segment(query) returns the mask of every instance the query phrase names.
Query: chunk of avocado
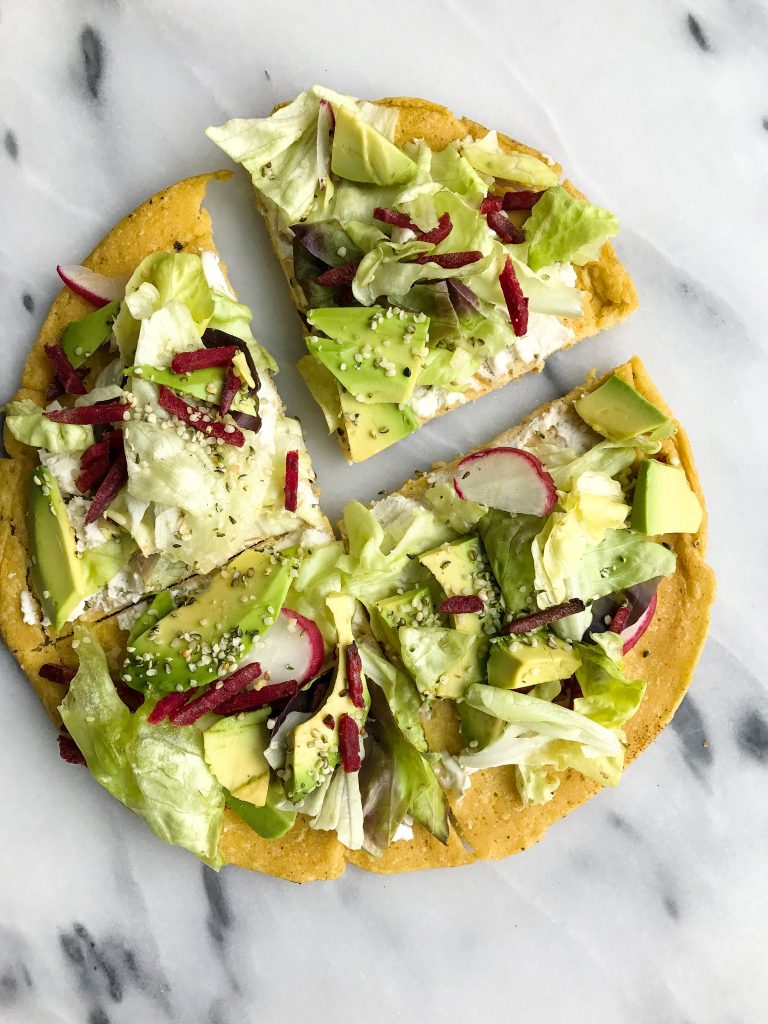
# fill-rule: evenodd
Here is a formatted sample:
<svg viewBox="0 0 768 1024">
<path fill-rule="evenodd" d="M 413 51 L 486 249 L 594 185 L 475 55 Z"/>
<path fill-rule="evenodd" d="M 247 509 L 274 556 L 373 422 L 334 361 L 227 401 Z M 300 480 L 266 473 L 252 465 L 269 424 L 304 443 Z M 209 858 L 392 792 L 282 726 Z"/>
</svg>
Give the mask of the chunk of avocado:
<svg viewBox="0 0 768 1024">
<path fill-rule="evenodd" d="M 135 622 L 128 636 L 128 646 L 132 646 L 137 638 L 147 630 L 156 624 L 158 620 L 173 610 L 175 602 L 169 590 L 164 590 L 156 595 L 149 606 Z"/>
<path fill-rule="evenodd" d="M 71 614 L 84 598 L 88 596 L 81 563 L 76 551 L 76 541 L 59 488 L 52 474 L 41 466 L 32 471 L 27 485 L 27 525 L 31 559 L 30 578 L 45 615 L 57 630 L 61 629 Z"/>
<path fill-rule="evenodd" d="M 420 692 L 425 696 L 436 696 L 457 699 L 461 698 L 469 685 L 484 679 L 487 642 L 484 635 L 435 626 L 427 627 L 406 627 L 399 628 L 400 653 L 403 663 L 413 678 Z"/>
<path fill-rule="evenodd" d="M 370 619 L 376 638 L 387 647 L 390 652 L 398 655 L 400 647 L 398 631 L 402 626 L 423 626 L 438 625 L 435 614 L 435 602 L 428 587 L 421 587 L 402 594 L 397 594 L 380 600 L 374 603 Z"/>
<path fill-rule="evenodd" d="M 480 596 L 486 604 L 498 604 L 500 600 L 478 536 L 472 535 L 460 540 L 444 544 L 437 548 L 419 555 L 419 560 L 434 576 L 448 597 L 473 595 Z M 484 617 L 486 612 L 451 614 L 452 626 L 461 632 L 480 633 L 484 632 Z"/>
<path fill-rule="evenodd" d="M 157 695 L 210 682 L 236 665 L 250 650 L 254 637 L 266 631 L 278 616 L 291 581 L 292 557 L 283 552 L 278 555 L 249 549 L 237 556 L 215 575 L 207 589 L 182 606 L 173 610 L 134 640 L 121 673 L 122 679 L 137 689 Z"/>
<path fill-rule="evenodd" d="M 286 798 L 281 782 L 273 776 L 269 777 L 266 800 L 263 806 L 255 806 L 250 802 L 239 798 L 225 789 L 225 797 L 227 806 L 252 829 L 265 839 L 278 839 L 293 827 L 296 817 L 296 812 L 279 810 L 277 805 Z"/>
<path fill-rule="evenodd" d="M 668 533 L 696 533 L 702 524 L 703 512 L 699 501 L 689 484 L 683 468 L 667 465 L 653 459 L 645 459 L 640 463 L 634 492 L 631 525 L 632 530 L 652 536 Z"/>
<path fill-rule="evenodd" d="M 269 774 L 269 765 L 264 755 L 269 739 L 266 721 L 270 712 L 270 708 L 261 708 L 256 710 L 220 719 L 203 732 L 203 743 L 205 759 L 212 773 L 222 786 L 231 791 L 240 799 L 255 803 L 260 800 L 249 798 L 249 794 L 258 798 L 263 790 L 262 805 L 266 797 L 266 790 Z M 264 782 L 249 790 L 245 790 L 249 785 L 264 776 Z"/>
<path fill-rule="evenodd" d="M 331 171 L 340 177 L 353 181 L 387 186 L 406 182 L 415 176 L 418 167 L 409 157 L 369 123 L 357 117 L 348 105 L 337 108 L 332 148 Z"/>
<path fill-rule="evenodd" d="M 581 660 L 566 642 L 550 636 L 546 640 L 540 637 L 525 639 L 514 637 L 493 641 L 491 646 L 487 675 L 489 685 L 510 689 L 517 689 L 542 683 L 567 679 L 581 666 Z"/>
<path fill-rule="evenodd" d="M 226 372 L 224 367 L 210 367 L 178 374 L 169 369 L 158 368 L 144 364 L 127 368 L 126 373 L 129 377 L 135 377 L 168 387 L 176 392 L 215 404 L 219 404 Z M 247 412 L 252 415 L 258 412 L 258 401 L 250 394 L 238 392 L 233 399 L 232 408 L 237 411 Z M 242 376 L 239 366 L 238 376 Z"/>
<path fill-rule="evenodd" d="M 297 367 L 315 401 L 319 405 L 327 424 L 329 433 L 333 433 L 343 428 L 343 417 L 339 395 L 339 387 L 335 378 L 326 367 L 311 354 L 307 354 L 297 363 Z"/>
<path fill-rule="evenodd" d="M 307 348 L 336 378 L 345 390 L 361 402 L 404 403 L 412 397 L 416 380 L 427 354 L 429 318 L 422 314 L 375 307 L 322 308 L 310 310 L 307 315 L 308 324 L 327 336 L 308 336 Z"/>
<path fill-rule="evenodd" d="M 622 441 L 643 433 L 654 431 L 668 432 L 672 425 L 668 417 L 622 378 L 614 374 L 600 386 L 577 401 L 574 406 L 581 418 L 600 434 L 612 441 Z"/>
<path fill-rule="evenodd" d="M 335 622 L 339 647 L 339 656 L 331 689 L 324 702 L 313 716 L 295 729 L 291 737 L 287 763 L 290 773 L 290 781 L 285 785 L 289 801 L 296 803 L 318 786 L 340 761 L 338 721 L 346 713 L 361 727 L 367 716 L 370 701 L 367 684 L 363 675 L 364 707 L 356 708 L 349 695 L 347 686 L 346 649 L 353 642 L 352 619 L 355 608 L 355 598 L 340 594 L 332 594 L 327 597 L 326 602 Z"/>
<path fill-rule="evenodd" d="M 114 301 L 92 312 L 82 319 L 68 324 L 62 333 L 61 344 L 71 364 L 76 368 L 82 366 L 86 359 L 96 351 L 109 336 L 120 306 L 120 301 Z"/>
<path fill-rule="evenodd" d="M 418 420 L 408 406 L 401 408 L 395 404 L 380 403 L 372 404 L 358 402 L 353 396 L 340 389 L 339 395 L 347 441 L 353 462 L 360 462 L 378 453 L 418 429 Z"/>
<path fill-rule="evenodd" d="M 217 402 L 220 397 L 226 370 L 221 367 L 211 367 L 195 370 L 182 374 L 176 374 L 172 370 L 159 368 L 148 365 L 140 365 L 126 368 L 126 374 L 130 377 L 135 377 L 168 387 L 182 394 L 211 402 Z"/>
<path fill-rule="evenodd" d="M 457 706 L 459 717 L 461 735 L 474 752 L 483 749 L 499 736 L 505 727 L 506 723 L 461 701 Z"/>
</svg>

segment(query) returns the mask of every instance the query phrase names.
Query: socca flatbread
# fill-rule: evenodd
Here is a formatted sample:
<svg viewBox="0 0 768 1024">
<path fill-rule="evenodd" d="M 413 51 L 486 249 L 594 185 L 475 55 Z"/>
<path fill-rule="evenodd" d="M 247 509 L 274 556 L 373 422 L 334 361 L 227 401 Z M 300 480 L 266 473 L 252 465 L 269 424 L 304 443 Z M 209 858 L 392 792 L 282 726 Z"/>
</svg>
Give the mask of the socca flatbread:
<svg viewBox="0 0 768 1024">
<path fill-rule="evenodd" d="M 559 318 L 573 333 L 572 339 L 563 347 L 567 348 L 626 319 L 638 306 L 637 294 L 630 275 L 619 259 L 612 244 L 605 242 L 599 259 L 580 267 L 574 267 L 577 277 L 577 286 L 583 293 L 583 316 L 578 319 Z M 452 142 L 464 139 L 469 135 L 479 140 L 489 133 L 487 127 L 467 118 L 458 118 L 445 107 L 420 98 L 396 97 L 374 101 L 381 105 L 398 110 L 399 115 L 394 142 L 399 146 L 418 139 L 424 140 L 431 149 L 439 151 Z M 255 189 L 256 203 L 264 218 L 272 246 L 288 282 L 295 305 L 300 312 L 306 312 L 307 306 L 304 295 L 294 276 L 292 250 L 280 228 L 277 209 Z M 492 380 L 474 380 L 462 389 L 465 403 L 481 397 L 532 371 L 541 372 L 546 361 L 541 357 L 527 361 L 519 358 L 512 362 L 505 373 L 495 374 Z M 499 142 L 506 151 L 525 153 L 550 163 L 559 174 L 562 170 L 561 166 L 538 151 L 498 132 Z M 587 198 L 567 179 L 562 186 L 573 196 L 580 199 Z M 338 437 L 348 459 L 350 454 L 345 438 Z M 441 415 L 449 410 L 447 406 L 441 406 L 434 415 Z"/>
<path fill-rule="evenodd" d="M 24 622 L 21 606 L 21 594 L 33 590 L 28 578 L 28 544 L 26 514 L 26 481 L 38 462 L 36 449 L 17 441 L 6 428 L 3 439 L 10 458 L 0 459 L 0 487 L 4 496 L 0 520 L 0 576 L 4 601 L 0 602 L 0 635 L 16 658 L 56 725 L 60 723 L 57 706 L 64 694 L 60 685 L 40 678 L 37 670 L 47 662 L 62 660 L 52 651 L 64 652 L 63 662 L 76 666 L 77 659 L 71 649 L 72 622 L 57 633 L 52 627 Z M 188 178 L 154 195 L 119 222 L 84 261 L 86 267 L 108 276 L 128 275 L 150 253 L 166 251 L 194 253 L 216 252 L 209 214 L 201 205 L 209 183 L 232 177 L 228 170 Z M 29 399 L 44 407 L 46 390 L 53 377 L 52 366 L 44 351 L 45 345 L 58 342 L 64 327 L 94 310 L 88 302 L 65 287 L 57 296 L 27 357 L 22 376 L 22 386 L 12 400 Z M 116 670 L 125 655 L 126 630 L 120 627 L 120 613 L 104 616 L 86 612 L 81 620 L 95 623 L 96 632 L 113 666 Z"/>
<path fill-rule="evenodd" d="M 11 458 L 0 460 L 0 485 L 4 498 L 0 522 L 0 578 L 4 598 L 0 606 L 0 634 L 29 679 L 52 718 L 58 722 L 56 706 L 61 698 L 61 687 L 39 678 L 37 668 L 51 658 L 44 648 L 58 636 L 52 628 L 23 622 L 20 600 L 23 591 L 32 589 L 27 577 L 28 550 L 25 487 L 28 476 L 37 464 L 37 450 L 19 442 L 5 429 L 4 444 Z M 200 206 L 210 181 L 230 178 L 230 171 L 220 171 L 186 179 L 156 194 L 121 220 L 99 244 L 83 263 L 90 269 L 109 276 L 128 274 L 151 252 L 166 250 L 197 252 L 215 249 L 209 214 Z M 57 296 L 28 355 L 23 371 L 21 387 L 13 400 L 28 398 L 44 406 L 44 394 L 54 375 L 43 346 L 58 342 L 64 326 L 90 313 L 94 307 L 66 287 Z M 120 643 L 124 635 L 114 616 L 101 629 L 107 640 L 106 651 Z M 61 633 L 72 633 L 70 624 Z"/>
<path fill-rule="evenodd" d="M 686 692 L 706 638 L 715 590 L 715 576 L 705 562 L 707 523 L 704 499 L 687 435 L 678 422 L 676 436 L 665 441 L 658 458 L 682 468 L 705 513 L 697 534 L 671 534 L 663 539 L 677 555 L 676 572 L 661 582 L 656 612 L 649 629 L 624 659 L 627 676 L 643 678 L 648 686 L 637 713 L 626 723 L 627 748 L 624 762 L 632 762 L 671 720 Z M 550 803 L 523 808 L 518 794 L 512 766 L 475 772 L 470 789 L 460 800 L 452 799 L 452 809 L 460 835 L 480 859 L 499 859 L 524 850 L 543 837 L 549 827 L 600 791 L 601 786 L 573 770 L 564 773 L 559 789 Z M 451 703 L 440 700 L 425 727 L 431 748 L 457 752 L 463 745 Z M 355 860 L 368 870 L 385 872 L 409 870 L 423 866 L 418 851 L 410 860 L 405 844 L 396 844 L 379 860 L 363 855 Z M 613 370 L 668 415 L 672 414 L 638 357 Z M 519 444 L 527 424 L 541 416 L 549 406 L 543 406 L 521 423 L 482 447 Z M 398 493 L 418 500 L 428 486 L 425 476 L 405 484 Z M 567 394 L 563 401 L 570 404 L 603 382 L 600 378 Z"/>
</svg>

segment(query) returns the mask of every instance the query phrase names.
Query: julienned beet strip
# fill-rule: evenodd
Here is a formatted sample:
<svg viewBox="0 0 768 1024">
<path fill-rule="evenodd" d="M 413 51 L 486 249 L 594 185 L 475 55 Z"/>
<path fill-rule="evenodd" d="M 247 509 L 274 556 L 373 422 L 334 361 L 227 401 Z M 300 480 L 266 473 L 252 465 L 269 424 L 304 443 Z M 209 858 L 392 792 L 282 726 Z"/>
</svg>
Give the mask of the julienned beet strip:
<svg viewBox="0 0 768 1024">
<path fill-rule="evenodd" d="M 285 471 L 284 494 L 284 506 L 287 511 L 296 513 L 298 500 L 299 468 L 299 454 L 297 449 L 286 452 Z"/>
<path fill-rule="evenodd" d="M 68 685 L 77 674 L 77 670 L 59 663 L 46 663 L 41 666 L 38 673 L 41 678 L 64 685 Z"/>
<path fill-rule="evenodd" d="M 192 725 L 204 715 L 216 709 L 261 675 L 261 666 L 257 663 L 252 663 L 239 669 L 223 680 L 213 682 L 208 690 L 171 714 L 169 718 L 172 724 L 180 726 Z"/>
<path fill-rule="evenodd" d="M 317 283 L 323 286 L 330 287 L 335 287 L 348 284 L 354 279 L 360 260 L 346 263 L 329 269 L 320 274 L 316 279 Z"/>
<path fill-rule="evenodd" d="M 399 228 L 411 230 L 415 233 L 419 232 L 418 226 L 410 218 L 407 214 L 395 210 L 379 207 L 373 209 L 373 218 L 379 221 Z"/>
<path fill-rule="evenodd" d="M 437 245 L 446 239 L 451 232 L 453 227 L 449 212 L 445 212 L 440 217 L 436 226 L 430 230 L 422 233 L 418 235 L 417 240 L 418 241 Z"/>
<path fill-rule="evenodd" d="M 347 644 L 346 653 L 347 683 L 349 695 L 352 702 L 355 707 L 360 708 L 364 707 L 364 701 L 362 677 L 362 661 L 355 641 Z"/>
<path fill-rule="evenodd" d="M 216 713 L 226 716 L 274 704 L 278 702 L 292 698 L 298 692 L 299 686 L 297 680 L 288 680 L 283 682 L 268 685 L 252 690 L 240 692 L 216 708 Z"/>
<path fill-rule="evenodd" d="M 238 347 L 234 345 L 210 348 L 202 348 L 186 352 L 180 353 L 173 357 L 171 364 L 171 368 L 174 373 L 181 374 L 203 369 L 228 365 L 239 351 Z"/>
<path fill-rule="evenodd" d="M 544 191 L 539 191 L 521 190 L 519 191 L 509 191 L 504 194 L 502 202 L 502 208 L 507 211 L 518 210 L 531 210 L 544 193 Z"/>
<path fill-rule="evenodd" d="M 628 623 L 631 612 L 629 605 L 624 605 L 617 610 L 613 617 L 609 627 L 610 631 L 618 634 L 624 630 Z"/>
<path fill-rule="evenodd" d="M 233 402 L 241 388 L 242 382 L 230 365 L 227 370 L 221 393 L 219 406 L 221 415 L 227 415 L 230 411 Z"/>
<path fill-rule="evenodd" d="M 44 350 L 54 369 L 57 377 L 66 391 L 72 394 L 82 395 L 87 393 L 87 389 L 63 348 L 60 344 L 44 345 Z"/>
<path fill-rule="evenodd" d="M 525 241 L 525 234 L 515 225 L 501 212 L 497 210 L 491 210 L 486 215 L 486 220 L 489 226 L 496 234 L 502 243 L 507 244 L 519 244 Z"/>
<path fill-rule="evenodd" d="M 175 712 L 185 704 L 189 697 L 189 691 L 182 692 L 174 691 L 159 699 L 146 720 L 151 724 L 157 724 L 169 718 Z"/>
<path fill-rule="evenodd" d="M 441 254 L 421 254 L 409 262 L 422 265 L 429 263 L 433 263 L 439 266 L 443 269 L 457 269 L 476 262 L 483 258 L 482 252 L 475 250 Z"/>
<path fill-rule="evenodd" d="M 342 714 L 339 720 L 339 751 L 344 773 L 350 773 L 358 771 L 361 766 L 361 760 L 359 746 L 359 729 L 355 720 L 346 714 Z"/>
<path fill-rule="evenodd" d="M 58 740 L 59 752 L 62 759 L 71 764 L 86 766 L 86 759 L 71 736 L 63 730 L 58 733 Z"/>
<path fill-rule="evenodd" d="M 245 441 L 243 433 L 236 428 L 217 420 L 211 420 L 207 413 L 197 407 L 190 406 L 171 390 L 163 385 L 159 385 L 159 402 L 162 408 L 176 417 L 207 436 L 214 437 L 237 447 L 242 447 Z"/>
<path fill-rule="evenodd" d="M 46 417 L 53 422 L 68 424 L 90 425 L 105 424 L 122 421 L 126 414 L 130 413 L 132 407 L 129 403 L 113 402 L 102 403 L 45 412 Z"/>
<path fill-rule="evenodd" d="M 511 257 L 508 256 L 503 269 L 499 277 L 499 281 L 507 306 L 511 323 L 515 336 L 520 337 L 526 334 L 528 326 L 528 300 L 523 293 L 515 272 Z"/>
<path fill-rule="evenodd" d="M 110 451 L 123 447 L 123 438 L 122 431 L 118 430 L 111 431 L 107 434 L 99 441 L 95 442 L 82 453 L 80 460 L 80 465 L 81 469 L 93 462 L 109 456 Z"/>
<path fill-rule="evenodd" d="M 540 628 L 552 622 L 585 611 L 585 605 L 581 599 L 575 598 L 566 602 L 515 620 L 506 624 L 502 629 L 503 635 L 515 635 L 527 633 Z"/>
<path fill-rule="evenodd" d="M 124 452 L 120 452 L 116 460 L 107 473 L 97 491 L 86 513 L 84 521 L 86 525 L 94 522 L 104 513 L 128 478 L 126 458 Z"/>
<path fill-rule="evenodd" d="M 475 595 L 459 595 L 448 598 L 441 602 L 437 609 L 438 613 L 443 614 L 454 614 L 477 613 L 483 611 L 484 607 L 484 603 L 482 599 Z"/>
</svg>

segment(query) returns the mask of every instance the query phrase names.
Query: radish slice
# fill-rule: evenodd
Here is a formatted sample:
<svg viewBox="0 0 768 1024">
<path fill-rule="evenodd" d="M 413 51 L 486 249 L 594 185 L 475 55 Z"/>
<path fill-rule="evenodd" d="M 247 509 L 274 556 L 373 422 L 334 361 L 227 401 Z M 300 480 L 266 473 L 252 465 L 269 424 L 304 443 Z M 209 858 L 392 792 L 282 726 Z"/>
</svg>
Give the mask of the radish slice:
<svg viewBox="0 0 768 1024">
<path fill-rule="evenodd" d="M 657 605 L 657 595 L 653 594 L 648 606 L 635 623 L 622 630 L 619 634 L 624 643 L 623 650 L 624 655 L 629 652 L 639 641 L 648 628 L 654 616 Z"/>
<path fill-rule="evenodd" d="M 454 489 L 460 498 L 473 501 L 514 514 L 521 513 L 545 517 L 551 512 L 557 500 L 555 484 L 539 460 L 527 451 L 511 447 L 499 447 L 475 452 L 460 461 L 453 481 Z"/>
<path fill-rule="evenodd" d="M 324 661 L 325 651 L 322 635 L 316 623 L 289 608 L 283 608 L 277 620 L 254 646 L 241 664 L 246 664 L 251 658 L 258 661 L 262 668 L 263 674 L 271 685 L 295 679 L 301 686 L 318 674 Z"/>
<path fill-rule="evenodd" d="M 95 272 L 86 267 L 79 265 L 57 265 L 57 272 L 64 283 L 69 289 L 98 308 L 102 307 L 113 301 L 122 299 L 130 275 L 126 275 L 111 277 Z"/>
</svg>

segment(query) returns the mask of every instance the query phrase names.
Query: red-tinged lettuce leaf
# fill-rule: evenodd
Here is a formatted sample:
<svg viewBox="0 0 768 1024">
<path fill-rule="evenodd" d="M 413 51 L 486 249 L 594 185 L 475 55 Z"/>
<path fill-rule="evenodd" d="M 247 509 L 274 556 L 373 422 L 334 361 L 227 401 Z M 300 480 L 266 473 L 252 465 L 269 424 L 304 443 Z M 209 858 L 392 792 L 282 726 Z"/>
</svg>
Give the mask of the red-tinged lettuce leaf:
<svg viewBox="0 0 768 1024">
<path fill-rule="evenodd" d="M 371 714 L 366 726 L 370 738 L 366 746 L 366 754 L 360 774 L 360 783 L 363 800 L 365 841 L 363 849 L 375 856 L 380 856 L 391 842 L 399 824 L 408 813 L 444 844 L 448 839 L 447 802 L 443 791 L 428 761 L 404 736 L 397 724 L 382 690 L 370 680 Z"/>
</svg>

